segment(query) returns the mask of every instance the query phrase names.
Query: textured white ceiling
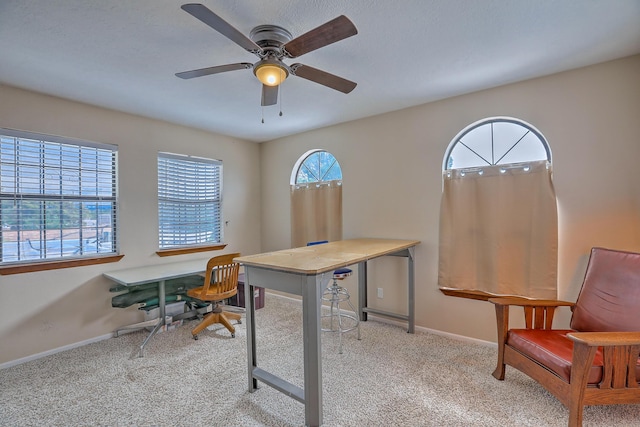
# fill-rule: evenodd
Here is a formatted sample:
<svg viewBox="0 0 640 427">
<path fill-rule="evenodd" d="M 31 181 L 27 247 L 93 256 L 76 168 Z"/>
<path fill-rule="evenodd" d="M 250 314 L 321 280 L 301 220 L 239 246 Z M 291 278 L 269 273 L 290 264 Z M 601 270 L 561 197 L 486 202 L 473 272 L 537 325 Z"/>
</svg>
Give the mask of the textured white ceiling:
<svg viewBox="0 0 640 427">
<path fill-rule="evenodd" d="M 174 77 L 176 72 L 237 62 L 255 62 L 257 58 L 179 8 L 183 1 L 157 0 L 0 0 L 0 83 L 153 118 L 169 121 L 257 142 L 505 84 L 640 53 L 640 0 L 232 0 L 205 0 L 201 2 L 247 36 L 254 26 L 271 23 L 287 28 L 295 37 L 344 13 L 358 27 L 357 35 L 286 62 L 300 62 L 359 83 L 355 90 L 347 95 L 301 78 L 291 76 L 281 87 L 281 106 L 260 107 L 261 87 L 250 69 L 185 80 Z"/>
</svg>

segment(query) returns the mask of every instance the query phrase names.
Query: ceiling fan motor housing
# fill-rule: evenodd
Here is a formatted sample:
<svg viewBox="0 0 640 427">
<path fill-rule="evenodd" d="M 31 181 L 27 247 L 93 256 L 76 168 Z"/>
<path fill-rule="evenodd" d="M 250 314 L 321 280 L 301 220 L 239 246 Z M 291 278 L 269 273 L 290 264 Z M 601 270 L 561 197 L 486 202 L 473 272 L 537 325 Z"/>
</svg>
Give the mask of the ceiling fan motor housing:
<svg viewBox="0 0 640 427">
<path fill-rule="evenodd" d="M 261 25 L 252 29 L 250 33 L 250 38 L 266 52 L 269 51 L 278 51 L 280 59 L 283 55 L 282 46 L 292 40 L 292 36 L 290 32 L 283 28 L 275 25 Z"/>
<path fill-rule="evenodd" d="M 258 54 L 262 59 L 254 64 L 253 69 L 254 75 L 265 84 L 269 86 L 276 86 L 283 82 L 290 74 L 290 69 L 282 60 L 284 53 L 282 47 L 284 45 L 292 39 L 291 33 L 285 29 L 281 27 L 273 25 L 261 25 L 252 29 L 250 33 L 250 37 L 263 51 Z"/>
</svg>

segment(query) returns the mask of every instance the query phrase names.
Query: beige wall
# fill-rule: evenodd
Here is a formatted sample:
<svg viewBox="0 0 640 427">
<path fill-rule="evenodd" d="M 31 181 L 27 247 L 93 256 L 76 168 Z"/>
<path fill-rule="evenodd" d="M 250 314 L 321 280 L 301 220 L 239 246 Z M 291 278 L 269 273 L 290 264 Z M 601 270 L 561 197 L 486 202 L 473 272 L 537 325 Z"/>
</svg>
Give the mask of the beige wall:
<svg viewBox="0 0 640 427">
<path fill-rule="evenodd" d="M 0 127 L 64 136 L 118 145 L 120 250 L 125 257 L 117 263 L 16 275 L 0 276 L 0 363 L 17 359 L 102 336 L 121 326 L 143 320 L 142 313 L 135 308 L 117 309 L 111 307 L 109 288 L 113 284 L 102 276 L 103 272 L 143 265 L 202 258 L 228 252 L 255 253 L 260 251 L 260 199 L 259 184 L 260 178 L 259 145 L 245 141 L 60 99 L 0 85 Z M 160 258 L 155 254 L 157 247 L 157 151 L 167 151 L 223 160 L 223 216 L 229 223 L 223 229 L 227 247 L 224 251 Z"/>
<path fill-rule="evenodd" d="M 311 148 L 322 148 L 334 153 L 344 170 L 344 238 L 368 236 L 421 239 L 416 251 L 416 325 L 485 340 L 495 340 L 495 318 L 489 303 L 446 297 L 437 290 L 438 228 L 443 154 L 450 141 L 464 126 L 486 117 L 502 115 L 520 118 L 534 125 L 547 137 L 553 153 L 555 183 L 560 212 L 559 297 L 572 300 L 577 296 L 590 247 L 599 246 L 640 251 L 640 55 L 621 60 L 475 93 L 259 144 L 252 143 L 16 89 L 0 85 L 0 126 L 119 145 L 121 251 L 126 255 L 119 263 L 0 277 L 0 364 L 109 334 L 118 327 L 141 319 L 138 310 L 115 309 L 110 306 L 109 282 L 101 276 L 106 271 L 168 261 L 157 257 L 156 152 L 174 151 L 224 160 L 224 215 L 230 222 L 224 230 L 228 246 L 224 252 L 238 251 L 247 254 L 290 247 L 289 177 L 297 158 Z M 385 309 L 403 311 L 406 299 L 406 266 L 404 259 L 380 259 L 370 263 L 370 305 Z M 175 256 L 170 261 L 204 257 L 209 254 Z M 345 281 L 355 297 L 356 275 Z M 383 287 L 384 299 L 375 298 L 376 287 Z M 567 324 L 568 314 L 560 314 L 558 325 Z"/>
<path fill-rule="evenodd" d="M 526 121 L 538 128 L 547 138 L 553 154 L 554 180 L 559 207 L 559 298 L 576 300 L 590 248 L 596 246 L 640 251 L 640 55 L 629 58 L 475 93 L 275 140 L 261 145 L 262 179 L 262 249 L 266 251 L 290 247 L 289 177 L 296 160 L 309 149 L 323 148 L 335 155 L 343 170 L 343 220 L 344 238 L 365 237 L 409 238 L 422 240 L 416 251 L 416 325 L 485 340 L 496 341 L 494 308 L 488 303 L 443 296 L 437 289 L 438 235 L 442 163 L 445 150 L 453 137 L 468 124 L 490 116 L 512 116 Z M 385 259 L 371 262 L 369 301 L 372 306 L 397 311 L 406 310 L 406 284 L 405 260 Z M 557 326 L 567 325 L 569 311 L 558 314 Z M 384 299 L 378 299 L 374 290 L 383 287 Z M 355 275 L 346 280 L 355 293 Z"/>
</svg>

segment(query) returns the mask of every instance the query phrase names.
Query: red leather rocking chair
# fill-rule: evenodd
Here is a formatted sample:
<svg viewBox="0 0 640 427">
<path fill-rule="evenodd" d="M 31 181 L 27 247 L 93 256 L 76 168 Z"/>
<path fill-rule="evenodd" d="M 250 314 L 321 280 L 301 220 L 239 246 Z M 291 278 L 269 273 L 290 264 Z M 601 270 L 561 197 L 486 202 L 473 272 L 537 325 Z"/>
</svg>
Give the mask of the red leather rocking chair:
<svg viewBox="0 0 640 427">
<path fill-rule="evenodd" d="M 582 426 L 583 406 L 640 403 L 640 254 L 593 247 L 590 257 L 582 287 L 576 303 L 547 300 L 529 300 L 522 298 L 496 298 L 488 300 L 495 304 L 498 327 L 498 364 L 492 375 L 499 380 L 504 380 L 506 364 L 514 367 L 537 381 L 569 408 L 569 426 Z M 559 330 L 552 329 L 554 311 L 557 306 L 570 306 L 572 311 L 571 329 Z M 509 329 L 509 309 L 511 305 L 524 307 L 526 329 Z"/>
</svg>

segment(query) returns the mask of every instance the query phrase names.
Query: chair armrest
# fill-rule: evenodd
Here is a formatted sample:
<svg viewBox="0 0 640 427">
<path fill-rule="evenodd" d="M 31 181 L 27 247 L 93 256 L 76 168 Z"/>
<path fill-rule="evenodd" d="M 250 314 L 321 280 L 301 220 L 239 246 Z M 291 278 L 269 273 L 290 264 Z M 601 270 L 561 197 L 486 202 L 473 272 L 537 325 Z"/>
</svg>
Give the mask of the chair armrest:
<svg viewBox="0 0 640 427">
<path fill-rule="evenodd" d="M 552 307 L 567 306 L 571 307 L 575 305 L 575 303 L 566 301 L 556 300 L 544 300 L 530 299 L 518 297 L 500 297 L 496 298 L 490 298 L 488 301 L 496 305 L 500 305 L 507 306 L 511 305 L 527 307 Z"/>
<path fill-rule="evenodd" d="M 638 390 L 640 378 L 636 378 L 637 365 L 640 354 L 640 332 L 573 332 L 566 335 L 574 342 L 572 361 L 571 382 L 572 393 L 582 393 L 587 383 L 588 375 L 598 348 L 602 346 L 603 360 L 603 372 L 602 379 L 598 385 L 599 389 L 633 389 Z"/>
<path fill-rule="evenodd" d="M 526 329 L 551 329 L 555 310 L 558 307 L 566 306 L 572 308 L 574 307 L 575 303 L 557 300 L 542 300 L 530 299 L 519 297 L 501 297 L 488 299 L 495 305 L 498 325 L 498 331 L 503 330 L 506 339 L 506 333 L 509 327 L 509 306 L 521 306 L 524 310 Z"/>
<path fill-rule="evenodd" d="M 576 343 L 582 343 L 588 346 L 603 346 L 603 347 L 620 345 L 627 346 L 640 345 L 640 332 L 573 332 L 566 335 Z"/>
</svg>

